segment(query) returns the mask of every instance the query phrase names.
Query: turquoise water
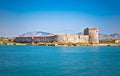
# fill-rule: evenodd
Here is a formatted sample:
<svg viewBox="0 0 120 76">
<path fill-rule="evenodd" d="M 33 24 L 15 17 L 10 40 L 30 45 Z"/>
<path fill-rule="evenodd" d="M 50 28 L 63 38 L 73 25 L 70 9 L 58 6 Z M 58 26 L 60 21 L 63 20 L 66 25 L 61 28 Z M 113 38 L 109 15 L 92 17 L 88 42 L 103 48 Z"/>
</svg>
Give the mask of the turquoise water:
<svg viewBox="0 0 120 76">
<path fill-rule="evenodd" d="M 0 46 L 0 76 L 120 76 L 120 47 L 111 46 L 105 47 L 106 46 L 102 47 L 87 46 L 83 46 L 73 47 L 75 46 L 67 47 L 63 47 L 45 46 Z"/>
</svg>

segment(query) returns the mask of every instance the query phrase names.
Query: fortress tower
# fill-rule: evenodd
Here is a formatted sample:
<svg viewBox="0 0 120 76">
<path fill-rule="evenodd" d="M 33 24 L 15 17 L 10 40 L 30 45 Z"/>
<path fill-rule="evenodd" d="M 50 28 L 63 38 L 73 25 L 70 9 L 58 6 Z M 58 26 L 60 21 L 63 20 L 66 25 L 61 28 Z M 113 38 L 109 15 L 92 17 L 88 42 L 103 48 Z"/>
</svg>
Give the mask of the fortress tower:
<svg viewBox="0 0 120 76">
<path fill-rule="evenodd" d="M 89 42 L 92 43 L 99 43 L 98 28 L 87 28 L 85 29 L 84 30 L 84 35 L 89 35 Z"/>
</svg>

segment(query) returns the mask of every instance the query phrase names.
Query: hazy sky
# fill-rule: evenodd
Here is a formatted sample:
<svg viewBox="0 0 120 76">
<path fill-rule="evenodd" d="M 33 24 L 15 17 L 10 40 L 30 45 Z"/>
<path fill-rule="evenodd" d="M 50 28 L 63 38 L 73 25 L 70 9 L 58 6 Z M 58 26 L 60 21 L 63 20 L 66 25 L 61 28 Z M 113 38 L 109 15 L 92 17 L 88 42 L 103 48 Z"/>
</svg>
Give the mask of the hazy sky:
<svg viewBox="0 0 120 76">
<path fill-rule="evenodd" d="M 54 33 L 77 33 L 83 31 L 84 28 L 89 27 L 98 27 L 100 31 L 98 32 L 107 34 L 114 33 L 120 33 L 120 0 L 0 0 L 0 37 L 3 36 L 18 36 L 23 33 L 27 32 L 36 31 L 42 31 Z"/>
</svg>

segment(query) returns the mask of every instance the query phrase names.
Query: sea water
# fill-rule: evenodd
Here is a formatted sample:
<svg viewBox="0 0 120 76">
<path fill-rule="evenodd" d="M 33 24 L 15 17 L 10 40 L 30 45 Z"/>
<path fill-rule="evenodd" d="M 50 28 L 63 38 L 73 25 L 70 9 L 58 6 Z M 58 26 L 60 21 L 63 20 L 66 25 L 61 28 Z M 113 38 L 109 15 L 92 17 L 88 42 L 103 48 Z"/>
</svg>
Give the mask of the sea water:
<svg viewBox="0 0 120 76">
<path fill-rule="evenodd" d="M 118 46 L 78 46 L 67 46 L 69 47 L 61 46 L 58 47 L 54 46 L 0 46 L 0 76 L 120 76 L 120 47 Z"/>
</svg>

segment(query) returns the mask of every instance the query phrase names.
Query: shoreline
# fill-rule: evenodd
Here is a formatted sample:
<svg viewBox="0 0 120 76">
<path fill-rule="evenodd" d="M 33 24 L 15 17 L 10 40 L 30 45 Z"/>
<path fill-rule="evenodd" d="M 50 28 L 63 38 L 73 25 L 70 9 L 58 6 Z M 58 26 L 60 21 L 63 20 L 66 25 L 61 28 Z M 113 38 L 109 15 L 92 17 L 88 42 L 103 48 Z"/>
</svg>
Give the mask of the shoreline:
<svg viewBox="0 0 120 76">
<path fill-rule="evenodd" d="M 95 44 L 83 43 L 79 44 L 75 43 L 37 43 L 39 44 L 35 43 L 34 44 L 30 43 L 8 43 L 6 44 L 0 44 L 1 45 L 12 45 L 10 46 L 14 45 L 21 46 L 19 45 L 25 46 L 29 46 L 27 45 L 34 46 L 120 46 L 120 44 L 112 43 L 101 43 Z"/>
</svg>

